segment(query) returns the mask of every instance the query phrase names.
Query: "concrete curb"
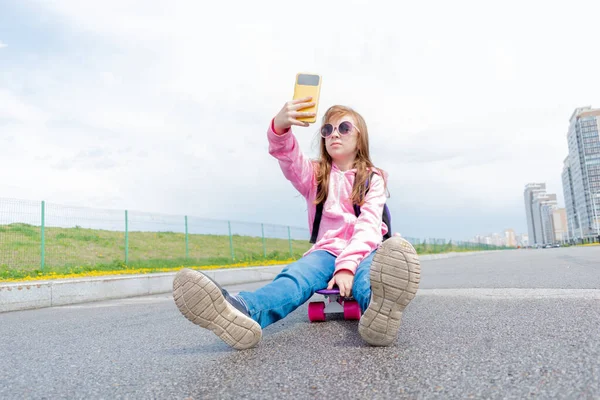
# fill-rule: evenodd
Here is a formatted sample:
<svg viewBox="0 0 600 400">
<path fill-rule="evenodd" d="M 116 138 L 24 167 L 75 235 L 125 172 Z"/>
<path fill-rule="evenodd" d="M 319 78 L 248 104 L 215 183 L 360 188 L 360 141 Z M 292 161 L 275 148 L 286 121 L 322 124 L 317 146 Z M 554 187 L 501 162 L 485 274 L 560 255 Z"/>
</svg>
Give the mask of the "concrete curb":
<svg viewBox="0 0 600 400">
<path fill-rule="evenodd" d="M 6 312 L 82 303 L 96 301 L 159 294 L 171 292 L 173 280 L 176 272 L 136 275 L 126 275 L 39 281 L 35 281 L 8 283 L 0 283 L 0 313 Z M 278 266 L 237 268 L 209 270 L 203 272 L 223 286 L 235 285 L 247 283 L 271 281 L 286 265 L 276 265 Z M 484 254 L 489 252 L 473 252 L 449 253 L 420 256 L 421 261 L 450 258 L 478 254 Z"/>
</svg>

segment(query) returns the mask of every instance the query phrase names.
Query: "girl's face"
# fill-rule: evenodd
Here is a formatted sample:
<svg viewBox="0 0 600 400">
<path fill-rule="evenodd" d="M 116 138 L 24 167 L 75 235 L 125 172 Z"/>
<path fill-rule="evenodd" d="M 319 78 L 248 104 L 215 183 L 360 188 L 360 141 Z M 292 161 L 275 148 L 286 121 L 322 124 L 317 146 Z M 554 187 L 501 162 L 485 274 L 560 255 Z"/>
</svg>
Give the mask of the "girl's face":
<svg viewBox="0 0 600 400">
<path fill-rule="evenodd" d="M 355 119 L 350 115 L 344 115 L 336 119 L 333 119 L 323 126 L 321 130 L 321 134 L 324 138 L 327 152 L 336 163 L 353 163 L 357 154 L 358 132 Z"/>
</svg>

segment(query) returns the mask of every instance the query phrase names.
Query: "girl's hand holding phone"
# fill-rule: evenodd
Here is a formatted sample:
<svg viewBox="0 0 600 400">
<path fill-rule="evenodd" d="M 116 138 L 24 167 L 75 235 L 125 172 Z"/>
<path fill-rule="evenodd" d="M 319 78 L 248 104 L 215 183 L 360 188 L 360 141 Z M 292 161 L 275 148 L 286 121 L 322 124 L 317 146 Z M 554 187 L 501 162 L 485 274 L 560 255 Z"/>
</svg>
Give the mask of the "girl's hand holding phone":
<svg viewBox="0 0 600 400">
<path fill-rule="evenodd" d="M 313 112 L 301 112 L 300 110 L 314 106 L 315 102 L 309 102 L 313 97 L 305 97 L 305 98 L 288 101 L 274 118 L 274 123 L 275 133 L 279 134 L 283 134 L 293 125 L 308 127 L 310 123 L 302 121 L 299 121 L 298 118 L 307 117 L 313 117 L 317 114 Z"/>
</svg>

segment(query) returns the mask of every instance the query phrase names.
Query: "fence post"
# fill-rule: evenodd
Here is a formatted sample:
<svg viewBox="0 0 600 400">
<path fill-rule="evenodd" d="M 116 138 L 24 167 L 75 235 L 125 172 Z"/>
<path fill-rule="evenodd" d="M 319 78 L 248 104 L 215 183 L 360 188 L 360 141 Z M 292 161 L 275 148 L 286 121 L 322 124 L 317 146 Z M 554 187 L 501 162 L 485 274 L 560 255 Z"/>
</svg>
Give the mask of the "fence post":
<svg viewBox="0 0 600 400">
<path fill-rule="evenodd" d="M 293 252 L 292 248 L 291 233 L 290 226 L 288 226 L 288 236 L 289 246 L 290 254 L 290 258 L 293 258 Z"/>
<path fill-rule="evenodd" d="M 231 257 L 233 261 L 235 259 L 234 252 L 233 244 L 232 240 L 231 225 L 230 221 L 228 221 L 229 237 L 230 247 Z"/>
<path fill-rule="evenodd" d="M 42 201 L 41 204 L 41 270 L 44 271 L 45 263 L 45 201 Z"/>
<path fill-rule="evenodd" d="M 185 256 L 187 260 L 189 257 L 189 251 L 188 232 L 188 218 L 189 217 L 185 216 Z"/>
<path fill-rule="evenodd" d="M 129 211 L 125 210 L 125 265 L 129 264 L 128 263 L 128 212 Z"/>
<path fill-rule="evenodd" d="M 266 244 L 264 232 L 264 225 L 262 222 L 261 224 L 262 238 L 263 251 L 263 255 L 266 259 Z"/>
</svg>

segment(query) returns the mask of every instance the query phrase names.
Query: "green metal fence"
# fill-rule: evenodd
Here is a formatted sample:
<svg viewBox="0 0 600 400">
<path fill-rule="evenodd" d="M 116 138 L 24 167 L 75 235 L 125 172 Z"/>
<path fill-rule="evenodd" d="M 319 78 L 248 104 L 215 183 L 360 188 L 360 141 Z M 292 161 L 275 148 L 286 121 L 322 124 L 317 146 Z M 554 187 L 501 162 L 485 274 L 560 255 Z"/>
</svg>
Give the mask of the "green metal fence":
<svg viewBox="0 0 600 400">
<path fill-rule="evenodd" d="M 55 267 L 88 266 L 117 263 L 132 266 L 160 266 L 201 265 L 262 260 L 286 260 L 300 258 L 304 252 L 310 248 L 308 228 L 237 221 L 213 220 L 184 215 L 170 215 L 138 212 L 129 210 L 108 210 L 68 206 L 41 202 L 0 198 L 0 267 L 11 269 L 38 269 L 44 271 Z M 483 244 L 432 238 L 424 239 L 406 237 L 415 247 L 420 254 L 475 250 L 496 249 L 500 247 Z"/>
</svg>

